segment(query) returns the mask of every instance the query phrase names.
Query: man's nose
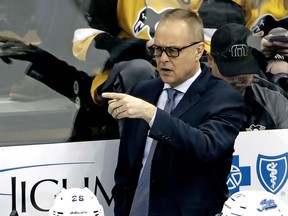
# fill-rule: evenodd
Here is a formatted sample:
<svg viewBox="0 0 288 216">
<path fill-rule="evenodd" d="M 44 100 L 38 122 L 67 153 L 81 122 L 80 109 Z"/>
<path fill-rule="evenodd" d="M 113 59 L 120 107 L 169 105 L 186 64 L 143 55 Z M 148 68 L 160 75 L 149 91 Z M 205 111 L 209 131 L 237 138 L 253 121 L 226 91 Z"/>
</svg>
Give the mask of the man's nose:
<svg viewBox="0 0 288 216">
<path fill-rule="evenodd" d="M 162 61 L 166 61 L 169 60 L 169 56 L 167 55 L 166 50 L 163 50 L 160 56 L 160 60 Z"/>
</svg>

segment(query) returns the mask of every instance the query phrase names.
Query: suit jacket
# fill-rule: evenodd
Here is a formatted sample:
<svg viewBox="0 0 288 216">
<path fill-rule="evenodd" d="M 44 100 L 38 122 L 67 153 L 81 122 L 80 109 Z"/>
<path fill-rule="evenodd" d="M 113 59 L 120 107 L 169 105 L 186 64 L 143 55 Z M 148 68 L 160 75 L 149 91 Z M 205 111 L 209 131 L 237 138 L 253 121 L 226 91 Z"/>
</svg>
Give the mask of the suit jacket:
<svg viewBox="0 0 288 216">
<path fill-rule="evenodd" d="M 151 170 L 150 205 L 149 215 L 172 216 L 213 216 L 221 211 L 223 205 L 228 195 L 228 189 L 226 183 L 231 165 L 235 139 L 241 127 L 244 110 L 244 99 L 230 84 L 211 75 L 210 70 L 203 65 L 201 74 L 189 88 L 175 109 L 169 114 L 158 108 L 153 126 L 149 129 L 149 124 L 141 119 L 125 119 L 122 137 L 120 143 L 117 167 L 115 171 L 115 184 L 112 193 L 115 203 L 114 211 L 116 216 L 128 216 L 138 179 L 147 135 L 158 141 L 153 160 Z M 132 94 L 151 103 L 156 104 L 164 84 L 160 78 L 141 82 L 133 90 Z"/>
</svg>

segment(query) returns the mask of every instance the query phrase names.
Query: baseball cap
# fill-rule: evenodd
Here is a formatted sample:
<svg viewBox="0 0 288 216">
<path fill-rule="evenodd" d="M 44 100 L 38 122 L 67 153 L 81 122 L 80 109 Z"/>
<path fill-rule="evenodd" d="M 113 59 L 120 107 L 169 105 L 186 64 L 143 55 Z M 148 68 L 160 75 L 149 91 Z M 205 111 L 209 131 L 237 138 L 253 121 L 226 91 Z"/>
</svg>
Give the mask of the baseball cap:
<svg viewBox="0 0 288 216">
<path fill-rule="evenodd" d="M 211 53 L 214 58 L 220 72 L 224 76 L 228 77 L 246 74 L 256 74 L 260 72 L 260 68 L 255 58 L 252 53 L 252 47 L 247 44 L 248 38 L 253 36 L 252 35 L 251 31 L 243 25 L 235 23 L 229 23 L 222 26 L 216 30 L 212 37 L 211 42 Z"/>
</svg>

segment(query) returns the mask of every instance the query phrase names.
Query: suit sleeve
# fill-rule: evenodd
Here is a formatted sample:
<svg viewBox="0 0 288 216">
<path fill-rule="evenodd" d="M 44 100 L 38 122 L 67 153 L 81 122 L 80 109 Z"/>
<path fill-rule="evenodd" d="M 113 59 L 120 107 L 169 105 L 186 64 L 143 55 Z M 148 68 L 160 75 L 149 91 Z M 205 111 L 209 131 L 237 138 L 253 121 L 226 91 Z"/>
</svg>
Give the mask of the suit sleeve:
<svg viewBox="0 0 288 216">
<path fill-rule="evenodd" d="M 150 130 L 150 136 L 163 145 L 169 145 L 177 149 L 189 158 L 197 161 L 208 162 L 213 160 L 224 154 L 229 149 L 233 149 L 235 139 L 239 133 L 242 123 L 244 112 L 244 102 L 243 97 L 239 94 L 238 94 L 227 91 L 220 97 L 212 93 L 212 97 L 201 104 L 198 108 L 189 110 L 179 118 L 173 117 L 162 110 L 158 109 L 155 118 L 154 123 Z"/>
</svg>

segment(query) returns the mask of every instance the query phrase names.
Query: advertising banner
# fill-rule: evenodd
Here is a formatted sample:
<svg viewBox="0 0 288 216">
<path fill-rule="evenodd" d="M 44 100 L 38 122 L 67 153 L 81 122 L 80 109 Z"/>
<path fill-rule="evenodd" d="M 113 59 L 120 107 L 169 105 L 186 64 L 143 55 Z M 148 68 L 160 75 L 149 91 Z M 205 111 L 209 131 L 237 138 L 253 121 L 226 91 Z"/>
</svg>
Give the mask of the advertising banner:
<svg viewBox="0 0 288 216">
<path fill-rule="evenodd" d="M 0 147 L 0 216 L 9 216 L 12 210 L 17 210 L 19 216 L 47 216 L 50 208 L 56 195 L 60 192 L 62 188 L 87 187 L 95 193 L 105 212 L 105 216 L 112 215 L 113 205 L 111 197 L 111 189 L 113 185 L 113 174 L 115 167 L 117 157 L 119 140 L 111 140 L 107 141 L 83 142 L 68 143 L 48 144 L 20 146 Z"/>
<path fill-rule="evenodd" d="M 232 193 L 242 190 L 265 190 L 276 195 L 287 203 L 288 203 L 288 186 L 287 182 L 288 160 L 288 129 L 282 129 L 280 130 L 275 130 L 244 132 L 240 133 L 236 140 L 233 162 L 229 178 L 227 183 L 231 194 Z"/>
<path fill-rule="evenodd" d="M 118 150 L 119 140 L 108 140 L 106 141 L 95 141 L 31 145 L 0 147 L 0 216 L 9 216 L 12 210 L 17 210 L 19 216 L 47 216 L 50 208 L 56 195 L 60 192 L 62 188 L 71 188 L 76 187 L 80 188 L 87 187 L 96 194 L 99 201 L 104 208 L 105 216 L 113 216 L 113 201 L 111 197 L 111 190 L 113 186 L 113 175 L 116 164 Z M 241 132 L 237 138 L 235 145 L 235 151 L 230 175 L 227 184 L 231 194 L 240 190 L 265 190 L 274 193 L 288 204 L 288 185 L 287 181 L 288 159 L 288 130 L 280 130 L 255 131 L 251 132 Z"/>
</svg>

